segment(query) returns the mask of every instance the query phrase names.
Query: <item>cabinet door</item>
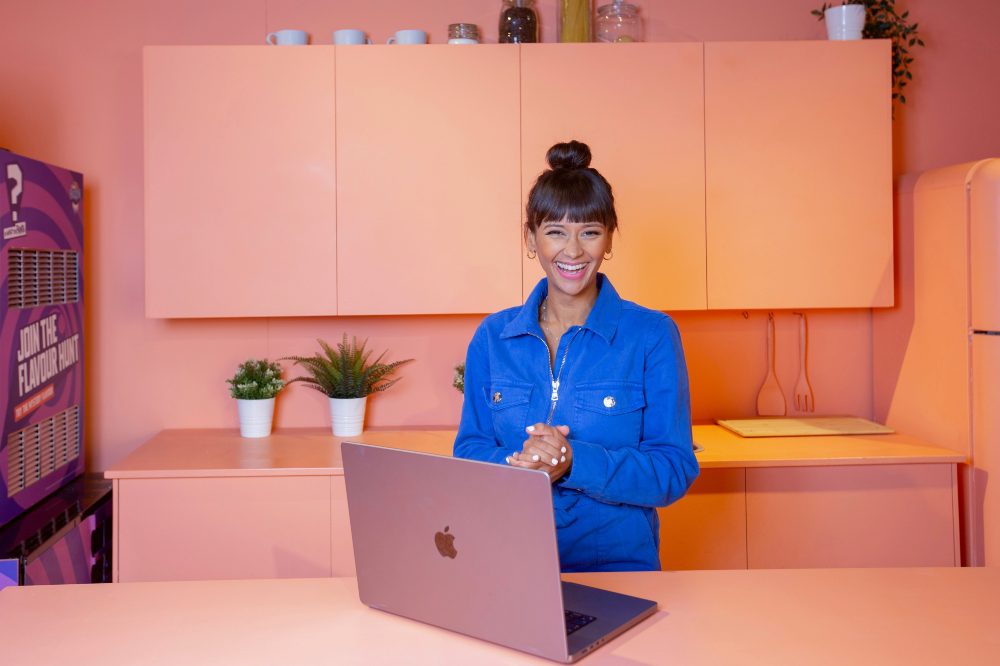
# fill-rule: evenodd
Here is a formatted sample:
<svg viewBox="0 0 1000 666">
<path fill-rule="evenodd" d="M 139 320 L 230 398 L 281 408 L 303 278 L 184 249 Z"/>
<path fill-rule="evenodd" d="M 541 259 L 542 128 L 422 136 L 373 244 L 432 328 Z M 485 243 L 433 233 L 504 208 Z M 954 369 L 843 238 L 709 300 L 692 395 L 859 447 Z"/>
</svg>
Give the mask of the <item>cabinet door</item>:
<svg viewBox="0 0 1000 666">
<path fill-rule="evenodd" d="M 340 314 L 487 313 L 520 303 L 518 49 L 507 45 L 482 45 L 471 49 L 444 45 L 412 46 L 339 47 L 337 73 L 338 251 L 338 297 Z"/>
<path fill-rule="evenodd" d="M 203 317 L 327 315 L 336 313 L 336 266 L 334 106 L 334 47 L 287 48 L 227 47 L 149 47 L 144 52 L 146 312 L 149 317 Z"/>
<path fill-rule="evenodd" d="M 345 574 L 342 564 L 336 573 L 331 570 L 332 525 L 330 476 L 159 478 L 120 479 L 115 481 L 114 550 L 115 582 L 320 577 Z"/>
<path fill-rule="evenodd" d="M 613 189 L 621 231 L 614 241 L 614 256 L 601 267 L 625 298 L 662 311 L 706 308 L 705 281 L 703 46 L 698 43 L 676 44 L 572 44 L 526 45 L 521 47 L 522 114 L 521 118 L 522 188 L 524 202 L 537 176 L 547 168 L 545 153 L 554 143 L 576 139 L 588 144 L 593 152 L 592 166 L 606 177 Z M 524 297 L 544 274 L 536 261 L 524 259 Z"/>
<path fill-rule="evenodd" d="M 354 577 L 356 573 L 352 536 L 347 499 L 345 479 L 343 475 L 329 477 L 331 481 L 331 575 L 335 577 Z"/>
<path fill-rule="evenodd" d="M 686 495 L 670 506 L 659 509 L 661 542 L 660 546 L 661 566 L 665 570 L 710 569 L 747 569 L 747 557 L 745 468 L 722 468 L 718 469 L 703 469 Z"/>
<path fill-rule="evenodd" d="M 900 464 L 821 467 L 748 468 L 746 481 L 748 561 L 751 568 L 903 567 L 924 566 L 960 566 L 955 464 Z"/>
<path fill-rule="evenodd" d="M 889 42 L 868 40 L 855 42 L 710 43 L 705 45 L 705 112 L 707 189 L 708 305 L 710 309 L 892 306 L 893 302 L 892 187 Z"/>
</svg>

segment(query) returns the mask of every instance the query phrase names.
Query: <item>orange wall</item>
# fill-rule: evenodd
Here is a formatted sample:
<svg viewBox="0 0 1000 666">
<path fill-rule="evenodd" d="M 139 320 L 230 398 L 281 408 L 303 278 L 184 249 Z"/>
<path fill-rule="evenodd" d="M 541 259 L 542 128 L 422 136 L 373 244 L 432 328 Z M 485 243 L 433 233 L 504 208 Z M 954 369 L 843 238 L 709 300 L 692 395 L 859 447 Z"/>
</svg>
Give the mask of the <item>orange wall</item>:
<svg viewBox="0 0 1000 666">
<path fill-rule="evenodd" d="M 0 91 L 0 145 L 86 173 L 87 250 L 85 255 L 88 466 L 103 470 L 162 427 L 234 427 L 236 414 L 223 381 L 244 357 L 311 353 L 316 336 L 336 341 L 343 331 L 370 338 L 374 349 L 391 348 L 393 358 L 414 357 L 419 361 L 403 368 L 404 381 L 371 401 L 368 425 L 454 424 L 461 398 L 450 386 L 452 365 L 460 359 L 478 316 L 147 321 L 143 315 L 143 288 L 141 47 L 148 44 L 257 44 L 268 30 L 300 26 L 324 44 L 334 28 L 361 27 L 383 42 L 395 29 L 418 27 L 429 31 L 432 42 L 444 42 L 449 22 L 468 21 L 481 25 L 485 41 L 496 41 L 499 0 L 441 0 L 431 3 L 385 0 L 349 3 L 320 0 L 36 0 L 0 3 Z M 918 53 L 909 105 L 896 114 L 895 172 L 902 173 L 1000 153 L 1000 88 L 985 84 L 1000 62 L 993 31 L 1000 22 L 1000 4 L 968 1 L 957 12 L 947 3 L 918 0 L 905 4 L 921 24 L 928 47 Z M 764 370 L 764 313 L 679 313 L 690 367 L 695 418 L 751 415 Z M 711 3 L 647 0 L 641 3 L 649 41 L 822 39 L 824 28 L 807 13 L 820 3 L 802 0 L 723 1 Z M 819 412 L 873 415 L 871 317 L 869 311 L 811 312 L 811 378 Z M 280 398 L 276 423 L 280 426 L 327 424 L 326 406 L 319 395 L 296 386 Z M 789 395 L 797 374 L 795 320 L 789 313 L 778 313 L 779 379 Z M 555 0 L 539 1 L 543 40 L 554 39 Z"/>
</svg>

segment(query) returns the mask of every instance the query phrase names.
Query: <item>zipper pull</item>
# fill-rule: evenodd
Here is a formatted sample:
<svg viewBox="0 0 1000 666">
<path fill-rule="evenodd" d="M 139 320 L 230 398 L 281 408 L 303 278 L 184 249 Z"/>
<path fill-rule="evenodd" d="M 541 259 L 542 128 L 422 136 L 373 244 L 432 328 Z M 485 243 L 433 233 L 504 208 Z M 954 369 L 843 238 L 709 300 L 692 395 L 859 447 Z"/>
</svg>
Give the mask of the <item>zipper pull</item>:
<svg viewBox="0 0 1000 666">
<path fill-rule="evenodd" d="M 558 379 L 554 379 L 556 380 L 552 380 L 552 386 L 551 401 L 554 403 L 558 401 L 558 392 L 560 383 Z"/>
</svg>

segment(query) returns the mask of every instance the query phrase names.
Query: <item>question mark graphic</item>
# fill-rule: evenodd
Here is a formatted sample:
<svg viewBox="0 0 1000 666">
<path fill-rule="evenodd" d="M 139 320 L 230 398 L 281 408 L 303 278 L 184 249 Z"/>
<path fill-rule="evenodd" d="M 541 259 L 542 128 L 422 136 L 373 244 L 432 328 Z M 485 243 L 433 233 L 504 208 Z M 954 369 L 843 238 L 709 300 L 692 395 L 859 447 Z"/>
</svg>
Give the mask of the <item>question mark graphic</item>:
<svg viewBox="0 0 1000 666">
<path fill-rule="evenodd" d="M 11 202 L 12 222 L 17 222 L 18 218 L 19 200 L 23 190 L 23 176 L 20 166 L 16 163 L 9 163 L 6 168 L 6 173 L 8 184 L 9 197 Z"/>
</svg>

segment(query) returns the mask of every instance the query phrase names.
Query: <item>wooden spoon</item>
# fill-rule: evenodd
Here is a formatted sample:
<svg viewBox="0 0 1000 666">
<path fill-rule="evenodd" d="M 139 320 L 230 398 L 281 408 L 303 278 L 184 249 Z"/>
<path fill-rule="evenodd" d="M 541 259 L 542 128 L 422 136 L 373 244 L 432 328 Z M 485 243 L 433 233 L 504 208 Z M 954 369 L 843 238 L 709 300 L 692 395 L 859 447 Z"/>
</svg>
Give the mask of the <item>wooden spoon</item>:
<svg viewBox="0 0 1000 666">
<path fill-rule="evenodd" d="M 773 313 L 768 313 L 767 346 L 767 361 L 768 371 L 757 397 L 757 414 L 761 416 L 784 416 L 786 412 L 786 401 L 775 372 L 775 344 L 774 321 Z"/>
</svg>

